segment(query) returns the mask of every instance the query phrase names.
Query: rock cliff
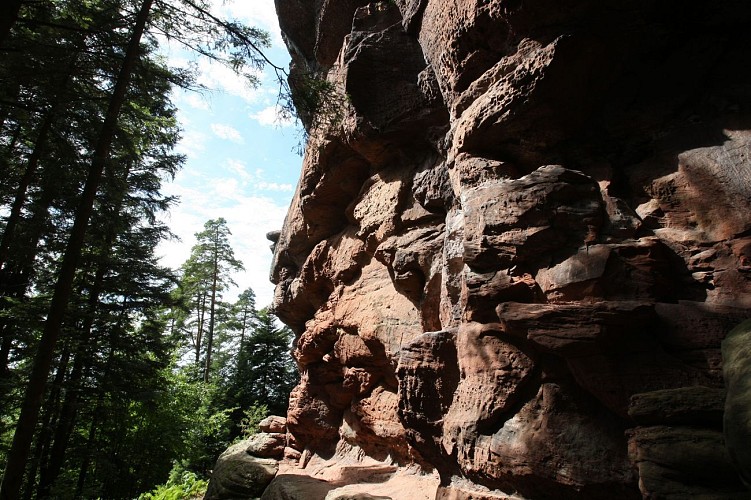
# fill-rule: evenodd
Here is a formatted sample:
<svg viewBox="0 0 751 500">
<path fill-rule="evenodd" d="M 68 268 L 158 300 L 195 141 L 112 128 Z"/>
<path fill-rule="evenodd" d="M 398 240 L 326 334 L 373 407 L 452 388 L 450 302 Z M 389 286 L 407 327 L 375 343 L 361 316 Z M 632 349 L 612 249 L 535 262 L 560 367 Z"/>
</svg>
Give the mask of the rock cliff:
<svg viewBox="0 0 751 500">
<path fill-rule="evenodd" d="M 307 491 L 305 498 L 370 498 L 489 499 L 512 498 L 747 498 L 740 462 L 725 448 L 722 429 L 725 403 L 721 343 L 729 331 L 751 314 L 751 6 L 745 1 L 597 0 L 276 0 L 281 27 L 293 58 L 291 81 L 302 101 L 311 81 L 325 80 L 334 88 L 320 114 L 303 116 L 310 133 L 297 190 L 275 247 L 272 281 L 276 284 L 275 311 L 298 335 L 294 352 L 302 379 L 291 395 L 287 422 L 290 465 L 278 475 L 263 498 L 296 498 L 289 488 Z"/>
</svg>

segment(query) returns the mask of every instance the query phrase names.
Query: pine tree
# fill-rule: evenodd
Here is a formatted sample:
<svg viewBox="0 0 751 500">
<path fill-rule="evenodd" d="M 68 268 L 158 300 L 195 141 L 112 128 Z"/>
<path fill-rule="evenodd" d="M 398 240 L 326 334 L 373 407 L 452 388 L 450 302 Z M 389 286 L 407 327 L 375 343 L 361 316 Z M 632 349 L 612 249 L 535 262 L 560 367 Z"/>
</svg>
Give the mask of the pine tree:
<svg viewBox="0 0 751 500">
<path fill-rule="evenodd" d="M 250 288 L 248 288 L 239 295 L 237 300 L 232 307 L 232 317 L 228 322 L 227 327 L 238 332 L 239 332 L 237 358 L 241 355 L 246 336 L 255 326 L 257 314 L 255 299 L 255 292 Z"/>
<path fill-rule="evenodd" d="M 6 443 L 8 422 L 17 422 L 11 450 L 0 447 L 0 460 L 6 460 L 0 498 L 17 498 L 26 472 L 25 496 L 129 497 L 153 485 L 154 474 L 161 474 L 178 453 L 188 453 L 209 464 L 221 440 L 215 435 L 193 452 L 170 447 L 185 436 L 174 424 L 195 414 L 196 409 L 183 406 L 174 411 L 168 398 L 173 347 L 163 333 L 166 325 L 163 307 L 171 307 L 170 273 L 158 266 L 152 250 L 168 231 L 156 223 L 156 214 L 171 203 L 159 194 L 161 179 L 179 168 L 180 158 L 170 152 L 178 137 L 168 97 L 170 85 L 191 86 L 190 74 L 170 70 L 152 56 L 162 34 L 255 80 L 255 70 L 268 63 L 261 51 L 269 42 L 266 33 L 212 16 L 206 0 L 111 0 L 20 2 L 13 0 L 0 6 L 0 174 L 4 181 L 0 187 L 0 383 L 0 443 Z M 205 382 L 216 369 L 216 356 L 229 309 L 220 299 L 240 263 L 223 247 L 221 230 L 216 239 L 205 238 L 214 260 L 196 257 L 197 293 L 201 311 L 197 351 Z M 218 428 L 225 411 L 216 407 L 215 386 L 203 383 L 192 388 L 201 393 L 200 411 L 206 415 L 206 437 Z M 163 452 L 145 454 L 138 444 L 143 437 L 164 444 Z M 151 417 L 153 408 L 163 408 L 161 422 Z"/>
<path fill-rule="evenodd" d="M 197 242 L 192 248 L 190 257 L 182 267 L 181 294 L 190 304 L 192 322 L 182 321 L 182 327 L 189 332 L 195 355 L 196 366 L 202 371 L 203 382 L 209 382 L 212 368 L 212 356 L 214 352 L 214 339 L 217 323 L 218 312 L 217 308 L 223 293 L 229 286 L 234 284 L 232 273 L 243 269 L 242 263 L 236 259 L 229 241 L 230 232 L 223 218 L 208 220 L 204 225 L 204 230 L 195 235 Z M 203 364 L 201 360 L 201 353 L 204 353 Z"/>
<path fill-rule="evenodd" d="M 257 312 L 256 321 L 240 349 L 235 376 L 231 385 L 232 402 L 244 410 L 260 403 L 266 405 L 272 414 L 286 414 L 289 393 L 297 381 L 297 373 L 290 353 L 293 334 L 288 328 L 277 324 L 277 318 L 266 307 Z"/>
<path fill-rule="evenodd" d="M 122 65 L 114 86 L 107 110 L 93 154 L 93 158 L 60 268 L 59 274 L 42 335 L 38 345 L 12 445 L 8 455 L 3 481 L 0 487 L 0 499 L 10 499 L 18 496 L 23 476 L 23 469 L 28 457 L 47 379 L 53 359 L 56 344 L 72 290 L 73 282 L 84 239 L 105 164 L 108 158 L 120 111 L 124 103 L 131 76 L 139 57 L 140 43 L 153 1 L 144 0 L 139 9 Z"/>
</svg>

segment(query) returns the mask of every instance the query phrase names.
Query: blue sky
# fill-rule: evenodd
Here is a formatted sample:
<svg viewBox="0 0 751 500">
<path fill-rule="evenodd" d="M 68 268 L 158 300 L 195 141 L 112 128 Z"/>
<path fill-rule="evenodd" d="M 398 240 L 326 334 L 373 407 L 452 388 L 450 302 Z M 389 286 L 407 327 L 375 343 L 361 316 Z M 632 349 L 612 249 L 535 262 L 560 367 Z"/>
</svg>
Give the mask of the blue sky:
<svg viewBox="0 0 751 500">
<path fill-rule="evenodd" d="M 292 123 L 280 123 L 276 116 L 275 107 L 278 88 L 272 72 L 268 71 L 261 75 L 261 85 L 255 89 L 248 88 L 243 81 L 224 68 L 204 60 L 195 60 L 200 71 L 199 82 L 213 90 L 203 94 L 175 90 L 173 101 L 179 110 L 178 116 L 183 132 L 178 151 L 187 155 L 186 163 L 173 182 L 164 183 L 164 194 L 179 196 L 181 202 L 162 218 L 182 240 L 165 242 L 157 250 L 164 265 L 177 268 L 186 260 L 195 241 L 194 234 L 202 229 L 205 221 L 220 217 L 225 218 L 232 233 L 231 242 L 236 256 L 244 263 L 245 271 L 235 275 L 237 287 L 225 294 L 224 300 L 234 300 L 238 293 L 250 286 L 255 291 L 259 308 L 269 305 L 273 296 L 273 286 L 268 279 L 271 260 L 270 243 L 264 236 L 268 231 L 280 229 L 298 179 L 302 159 L 296 152 L 300 133 Z M 271 32 L 273 45 L 266 55 L 278 66 L 288 67 L 289 58 L 281 38 L 272 0 L 212 0 L 215 12 Z M 190 56 L 179 50 L 166 48 L 166 54 L 173 65 L 188 64 Z"/>
</svg>

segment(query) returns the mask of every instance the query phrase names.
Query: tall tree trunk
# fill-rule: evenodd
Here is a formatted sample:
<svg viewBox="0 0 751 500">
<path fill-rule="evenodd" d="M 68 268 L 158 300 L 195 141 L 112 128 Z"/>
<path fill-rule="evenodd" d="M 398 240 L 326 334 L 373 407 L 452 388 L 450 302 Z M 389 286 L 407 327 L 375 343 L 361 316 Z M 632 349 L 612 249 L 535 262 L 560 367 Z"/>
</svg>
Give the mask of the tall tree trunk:
<svg viewBox="0 0 751 500">
<path fill-rule="evenodd" d="M 197 372 L 201 368 L 200 361 L 200 350 L 202 345 L 202 341 L 204 325 L 206 293 L 202 291 L 200 291 L 197 299 L 198 309 L 198 323 L 195 346 L 195 358 L 196 368 Z"/>
<path fill-rule="evenodd" d="M 97 402 L 93 411 L 87 439 L 87 443 L 83 451 L 83 455 L 79 472 L 74 498 L 77 499 L 82 497 L 91 461 L 92 451 L 96 443 L 97 433 L 103 413 L 104 405 L 104 400 L 107 393 L 107 384 L 111 375 L 112 366 L 114 362 L 115 354 L 115 346 L 116 342 L 115 333 L 120 330 L 120 324 L 116 328 L 111 330 L 110 335 L 110 348 L 102 377 L 98 384 L 98 389 Z M 127 297 L 124 297 L 122 305 L 122 316 L 124 319 L 127 309 Z"/>
<path fill-rule="evenodd" d="M 239 361 L 243 351 L 245 338 L 247 327 L 248 310 L 247 307 L 243 307 L 243 315 L 241 331 L 240 340 L 237 354 L 235 358 L 239 363 Z"/>
<path fill-rule="evenodd" d="M 96 409 L 92 417 L 87 438 L 87 443 L 83 453 L 83 457 L 78 476 L 76 490 L 74 496 L 77 499 L 82 497 L 91 461 L 91 456 L 93 448 L 97 438 L 96 436 L 99 424 L 101 410 L 104 399 L 104 392 L 100 390 L 100 395 L 97 404 Z"/>
<path fill-rule="evenodd" d="M 70 436 L 74 427 L 78 411 L 84 368 L 90 364 L 91 360 L 90 354 L 93 349 L 89 344 L 93 322 L 94 310 L 90 310 L 83 327 L 83 333 L 76 350 L 73 366 L 70 375 L 66 380 L 66 396 L 62 405 L 52 441 L 48 459 L 40 469 L 40 475 L 36 498 L 48 498 L 51 488 L 58 476 L 62 467 Z"/>
<path fill-rule="evenodd" d="M 37 490 L 37 498 L 47 498 L 50 494 L 51 488 L 61 470 L 70 435 L 74 427 L 77 414 L 84 363 L 85 354 L 79 348 L 70 377 L 65 381 L 73 387 L 66 387 L 66 397 L 63 402 L 51 442 L 51 447 L 47 459 L 40 466 L 39 482 Z"/>
<path fill-rule="evenodd" d="M 16 21 L 22 4 L 22 0 L 3 0 L 0 4 L 0 47 L 4 46 L 12 27 Z"/>
<path fill-rule="evenodd" d="M 74 498 L 81 498 L 83 493 L 91 461 L 92 452 L 96 443 L 97 433 L 103 413 L 104 404 L 104 400 L 106 393 L 104 383 L 109 376 L 111 361 L 114 355 L 114 347 L 110 352 L 103 379 L 99 386 L 97 401 L 92 415 L 85 447 L 82 453 L 81 466 L 80 466 Z"/>
<path fill-rule="evenodd" d="M 51 432 L 52 424 L 58 417 L 60 397 L 64 378 L 67 371 L 70 355 L 70 351 L 66 345 L 61 356 L 47 399 L 44 406 L 45 410 L 41 419 L 41 430 L 37 438 L 34 453 L 28 465 L 27 472 L 27 479 L 23 497 L 26 500 L 31 500 L 34 496 L 36 476 L 40 466 L 44 462 L 51 440 Z"/>
<path fill-rule="evenodd" d="M 34 360 L 31 375 L 27 386 L 11 448 L 7 456 L 7 462 L 0 490 L 0 500 L 17 499 L 22 481 L 24 467 L 27 460 L 56 343 L 71 294 L 74 277 L 100 181 L 110 150 L 120 112 L 125 100 L 130 78 L 139 58 L 140 41 L 146 26 L 153 0 L 144 0 L 140 7 L 120 72 L 118 76 L 103 125 L 95 148 L 92 162 L 61 266 L 47 318 Z"/>
<path fill-rule="evenodd" d="M 45 150 L 48 136 L 62 103 L 65 99 L 66 90 L 73 76 L 76 61 L 78 57 L 74 57 L 67 73 L 55 95 L 54 99 L 39 128 L 32 152 L 27 162 L 26 167 L 17 187 L 16 192 L 0 243 L 0 280 L 4 279 L 2 271 L 8 260 L 10 247 L 14 239 L 16 229 L 21 219 L 21 210 L 26 202 L 28 189 L 36 174 L 39 163 Z"/>
<path fill-rule="evenodd" d="M 48 173 L 39 198 L 34 204 L 33 214 L 28 225 L 30 229 L 29 233 L 19 245 L 23 248 L 20 259 L 13 262 L 13 269 L 8 262 L 8 267 L 0 272 L 4 273 L 4 288 L 0 288 L 0 295 L 5 295 L 21 299 L 25 297 L 32 277 L 39 245 L 43 232 L 42 222 L 47 218 L 51 204 L 59 192 L 60 172 L 53 169 L 53 173 Z M 13 347 L 14 334 L 14 326 L 9 318 L 0 316 L 0 337 L 2 341 L 0 345 L 0 379 L 10 376 L 8 365 L 10 353 Z"/>
<path fill-rule="evenodd" d="M 4 273 L 2 270 L 6 263 L 12 240 L 13 241 L 16 228 L 21 218 L 21 211 L 26 201 L 27 193 L 29 187 L 35 175 L 46 142 L 47 136 L 51 128 L 55 107 L 47 113 L 40 127 L 32 152 L 27 163 L 26 168 L 17 188 L 15 196 L 0 243 L 0 280 L 4 280 Z M 4 285 L 0 281 L 0 286 Z"/>
<path fill-rule="evenodd" d="M 210 372 L 213 344 L 215 321 L 215 314 L 216 296 L 218 276 L 218 250 L 215 245 L 214 255 L 213 270 L 211 294 L 210 311 L 208 336 L 207 337 L 207 350 L 204 374 L 204 382 L 208 382 L 210 377 Z"/>
<path fill-rule="evenodd" d="M 111 251 L 116 235 L 117 223 L 109 218 L 100 250 L 100 256 L 101 260 L 97 265 L 94 278 L 87 301 L 87 310 L 74 358 L 73 368 L 67 384 L 66 398 L 63 403 L 55 433 L 48 464 L 40 472 L 40 478 L 37 498 L 45 498 L 50 495 L 51 488 L 59 475 L 63 464 L 70 437 L 75 425 L 81 392 L 84 368 L 90 366 L 92 361 L 92 356 L 96 346 L 92 344 L 92 333 L 96 316 L 99 306 L 99 299 L 102 292 L 105 274 L 108 268 L 109 261 L 107 257 Z M 114 194 L 112 203 L 114 215 L 119 213 L 125 194 L 129 172 L 127 168 L 122 176 L 123 181 L 120 188 Z"/>
<path fill-rule="evenodd" d="M 77 499 L 82 497 L 91 463 L 91 456 L 96 444 L 98 428 L 107 421 L 102 422 L 104 413 L 104 402 L 107 391 L 105 385 L 110 376 L 111 368 L 114 358 L 114 347 L 112 347 L 109 354 L 104 374 L 99 384 L 97 402 L 92 413 L 86 444 L 82 453 L 81 465 L 79 469 L 76 490 L 73 497 Z"/>
</svg>

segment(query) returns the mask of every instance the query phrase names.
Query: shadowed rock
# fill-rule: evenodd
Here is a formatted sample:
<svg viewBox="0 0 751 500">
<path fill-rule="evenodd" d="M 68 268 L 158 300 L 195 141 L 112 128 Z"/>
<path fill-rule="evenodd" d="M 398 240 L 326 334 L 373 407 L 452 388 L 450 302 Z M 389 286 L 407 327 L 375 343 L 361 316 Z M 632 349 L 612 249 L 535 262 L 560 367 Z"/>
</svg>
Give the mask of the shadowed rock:
<svg viewBox="0 0 751 500">
<path fill-rule="evenodd" d="M 297 334 L 294 352 L 302 376 L 290 399 L 286 455 L 300 466 L 272 483 L 276 498 L 288 498 L 285 488 L 310 486 L 310 499 L 345 494 L 411 499 L 416 489 L 354 490 L 360 477 L 337 473 L 374 462 L 414 478 L 431 476 L 419 493 L 429 499 L 737 498 L 747 494 L 734 467 L 748 480 L 746 373 L 738 330 L 720 347 L 731 328 L 751 316 L 751 79 L 741 68 L 751 67 L 751 5 L 746 2 L 600 2 L 592 0 L 438 0 L 348 1 L 277 0 L 280 25 L 293 58 L 292 87 L 312 74 L 328 81 L 343 98 L 334 120 L 303 118 L 310 132 L 299 184 L 274 252 L 275 311 Z M 725 419 L 726 451 L 720 424 Z"/>
<path fill-rule="evenodd" d="M 736 466 L 740 475 L 746 484 L 751 488 L 751 449 L 748 445 L 751 441 L 751 321 L 745 321 L 731 331 L 722 344 L 724 378 L 727 390 L 727 397 L 725 401 L 724 426 L 725 443 L 731 459 Z"/>
</svg>

